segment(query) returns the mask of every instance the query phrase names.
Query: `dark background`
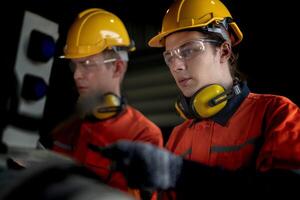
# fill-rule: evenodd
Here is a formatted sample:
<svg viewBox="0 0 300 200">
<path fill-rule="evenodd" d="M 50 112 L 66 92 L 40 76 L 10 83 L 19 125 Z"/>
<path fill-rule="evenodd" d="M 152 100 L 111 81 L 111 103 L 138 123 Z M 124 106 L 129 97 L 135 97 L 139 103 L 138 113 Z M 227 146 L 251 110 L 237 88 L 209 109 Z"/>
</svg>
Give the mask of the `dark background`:
<svg viewBox="0 0 300 200">
<path fill-rule="evenodd" d="M 231 0 L 223 0 L 224 4 L 228 6 L 233 16 L 244 35 L 244 39 L 238 49 L 240 53 L 239 60 L 240 69 L 247 77 L 248 83 L 252 92 L 263 93 L 271 93 L 286 96 L 299 105 L 300 104 L 298 67 L 299 25 L 297 16 L 298 8 L 293 2 L 260 1 L 256 0 L 249 1 Z M 58 23 L 60 37 L 57 42 L 56 57 L 61 54 L 68 28 L 78 13 L 86 8 L 99 7 L 112 12 L 121 18 L 127 27 L 130 34 L 136 42 L 137 49 L 131 56 L 131 60 L 147 58 L 151 55 L 160 55 L 162 50 L 147 47 L 147 42 L 154 34 L 160 30 L 161 22 L 165 12 L 172 0 L 56 0 L 27 0 L 19 1 L 2 2 L 1 23 L 1 75 L 0 80 L 1 93 L 0 106 L 0 128 L 5 126 L 8 122 L 8 110 L 13 110 L 18 102 L 15 98 L 16 85 L 13 71 L 24 10 L 31 11 Z M 47 102 L 45 108 L 45 118 L 40 126 L 42 136 L 46 135 L 57 123 L 68 117 L 72 110 L 76 97 L 70 72 L 64 66 L 66 62 L 55 58 L 50 79 Z M 163 65 L 162 57 L 157 57 L 151 62 Z M 161 129 L 168 135 L 173 126 L 165 126 Z M 140 70 L 145 65 L 137 66 L 133 63 L 133 67 L 128 71 Z"/>
</svg>

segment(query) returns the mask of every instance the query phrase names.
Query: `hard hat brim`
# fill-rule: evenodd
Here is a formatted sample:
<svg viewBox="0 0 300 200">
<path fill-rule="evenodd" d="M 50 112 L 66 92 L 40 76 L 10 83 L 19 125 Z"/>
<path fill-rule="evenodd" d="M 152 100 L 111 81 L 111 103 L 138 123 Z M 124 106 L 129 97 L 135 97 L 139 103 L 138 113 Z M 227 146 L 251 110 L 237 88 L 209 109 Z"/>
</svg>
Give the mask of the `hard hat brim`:
<svg viewBox="0 0 300 200">
<path fill-rule="evenodd" d="M 169 31 L 162 32 L 155 36 L 149 40 L 148 45 L 151 47 L 163 47 L 165 46 L 165 42 L 164 41 L 167 36 L 173 33 L 180 31 L 187 30 L 204 27 L 208 25 L 211 21 L 215 20 L 214 17 L 213 19 L 204 24 L 193 25 L 169 30 Z M 243 34 L 242 33 L 238 27 L 235 22 L 231 22 L 233 23 L 230 23 L 231 28 L 233 28 L 234 32 L 234 33 L 237 37 L 237 39 L 232 45 L 234 46 L 240 43 L 243 38 Z"/>
<path fill-rule="evenodd" d="M 222 18 L 217 18 L 215 17 L 206 22 L 207 23 L 192 24 L 189 26 L 185 26 L 171 29 L 168 31 L 162 32 L 152 38 L 148 43 L 149 46 L 152 47 L 163 47 L 165 46 L 164 41 L 165 37 L 175 32 L 181 31 L 182 30 L 186 30 L 193 29 L 198 27 L 202 27 L 206 26 L 212 22 L 219 19 L 224 19 Z"/>
</svg>

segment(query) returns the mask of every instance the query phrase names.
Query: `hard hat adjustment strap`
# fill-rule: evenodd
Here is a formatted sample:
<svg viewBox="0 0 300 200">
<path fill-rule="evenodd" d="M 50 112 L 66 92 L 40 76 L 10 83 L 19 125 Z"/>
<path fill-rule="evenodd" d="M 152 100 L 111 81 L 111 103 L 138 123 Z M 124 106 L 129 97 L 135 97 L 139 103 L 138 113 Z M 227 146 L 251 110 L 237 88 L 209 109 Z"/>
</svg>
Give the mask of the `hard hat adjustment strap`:
<svg viewBox="0 0 300 200">
<path fill-rule="evenodd" d="M 121 60 L 126 61 L 126 62 L 129 61 L 128 52 L 126 48 L 122 47 L 112 46 L 114 47 L 111 47 L 114 52 L 115 50 L 115 54 L 116 53 L 120 56 Z"/>
<path fill-rule="evenodd" d="M 230 18 L 226 18 L 222 20 L 218 20 L 214 22 L 216 23 L 211 23 L 208 25 L 204 27 L 202 27 L 203 30 L 207 32 L 210 32 L 218 34 L 225 40 L 227 41 L 231 41 L 229 36 L 228 29 L 230 21 L 232 21 L 232 19 Z"/>
</svg>

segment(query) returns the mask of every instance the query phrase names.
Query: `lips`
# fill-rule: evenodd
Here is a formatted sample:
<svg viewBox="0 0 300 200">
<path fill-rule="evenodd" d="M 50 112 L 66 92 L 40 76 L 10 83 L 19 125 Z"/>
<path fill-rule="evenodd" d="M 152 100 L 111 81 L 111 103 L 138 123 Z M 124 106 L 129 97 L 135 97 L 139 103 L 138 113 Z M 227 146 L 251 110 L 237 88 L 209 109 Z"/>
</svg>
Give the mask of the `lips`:
<svg viewBox="0 0 300 200">
<path fill-rule="evenodd" d="M 85 90 L 87 88 L 85 87 L 78 87 L 79 90 Z"/>
<path fill-rule="evenodd" d="M 190 83 L 191 78 L 182 78 L 178 79 L 178 81 L 179 85 L 184 87 L 188 86 L 189 81 Z"/>
<path fill-rule="evenodd" d="M 86 91 L 87 89 L 87 87 L 83 86 L 77 85 L 77 90 L 80 92 Z"/>
</svg>

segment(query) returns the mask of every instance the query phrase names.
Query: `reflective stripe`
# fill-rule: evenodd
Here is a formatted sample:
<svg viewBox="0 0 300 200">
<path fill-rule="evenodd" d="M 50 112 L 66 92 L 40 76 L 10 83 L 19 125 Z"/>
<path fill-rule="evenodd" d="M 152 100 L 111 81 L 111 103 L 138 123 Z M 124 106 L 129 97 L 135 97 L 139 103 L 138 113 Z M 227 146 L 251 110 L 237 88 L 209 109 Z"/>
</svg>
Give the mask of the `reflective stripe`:
<svg viewBox="0 0 300 200">
<path fill-rule="evenodd" d="M 192 148 L 190 148 L 184 152 L 180 155 L 182 158 L 185 158 L 192 153 Z"/>
<path fill-rule="evenodd" d="M 253 145 L 258 141 L 259 137 L 255 137 L 257 138 L 252 138 L 247 141 L 244 143 L 239 145 L 231 146 L 212 146 L 210 150 L 211 150 L 212 153 L 218 153 L 225 152 L 238 151 L 245 146 L 250 144 Z"/>
<path fill-rule="evenodd" d="M 72 146 L 70 145 L 65 144 L 60 142 L 61 141 L 54 141 L 54 145 L 55 145 L 63 149 L 68 150 L 72 150 Z"/>
</svg>

